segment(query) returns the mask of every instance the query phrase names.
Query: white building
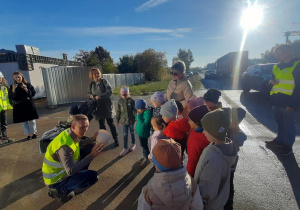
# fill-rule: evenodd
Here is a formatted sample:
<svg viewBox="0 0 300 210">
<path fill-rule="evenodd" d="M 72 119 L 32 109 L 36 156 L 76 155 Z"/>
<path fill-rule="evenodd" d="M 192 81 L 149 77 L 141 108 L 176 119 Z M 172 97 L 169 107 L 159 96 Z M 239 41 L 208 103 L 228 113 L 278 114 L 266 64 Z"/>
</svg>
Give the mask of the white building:
<svg viewBox="0 0 300 210">
<path fill-rule="evenodd" d="M 41 56 L 38 48 L 24 45 L 16 45 L 17 52 L 9 50 L 0 49 L 0 70 L 3 74 L 9 85 L 13 83 L 13 79 L 12 75 L 14 71 L 19 71 L 23 74 L 27 81 L 33 85 L 36 91 L 36 94 L 34 98 L 46 97 L 41 67 L 48 68 L 55 66 L 79 66 L 83 65 L 79 62 L 72 61 L 68 61 L 64 53 L 64 59 L 60 59 L 42 56 Z"/>
</svg>

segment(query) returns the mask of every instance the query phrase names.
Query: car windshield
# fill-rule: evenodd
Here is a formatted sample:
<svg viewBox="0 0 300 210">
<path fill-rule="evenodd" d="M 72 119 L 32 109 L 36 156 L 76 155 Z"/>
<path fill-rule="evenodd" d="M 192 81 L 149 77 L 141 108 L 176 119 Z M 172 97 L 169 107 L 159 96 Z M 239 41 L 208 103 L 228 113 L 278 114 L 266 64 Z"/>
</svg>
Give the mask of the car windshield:
<svg viewBox="0 0 300 210">
<path fill-rule="evenodd" d="M 265 65 L 261 66 L 261 70 L 262 74 L 269 74 L 267 75 L 272 74 L 272 71 L 274 64 L 270 64 L 272 65 Z"/>
</svg>

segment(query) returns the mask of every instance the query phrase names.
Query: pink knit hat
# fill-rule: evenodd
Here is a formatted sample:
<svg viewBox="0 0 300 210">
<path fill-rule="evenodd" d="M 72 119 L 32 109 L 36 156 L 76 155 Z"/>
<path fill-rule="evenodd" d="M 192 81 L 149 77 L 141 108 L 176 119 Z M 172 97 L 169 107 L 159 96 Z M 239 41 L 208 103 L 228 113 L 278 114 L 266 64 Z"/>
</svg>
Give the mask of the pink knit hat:
<svg viewBox="0 0 300 210">
<path fill-rule="evenodd" d="M 125 86 L 122 86 L 120 90 L 120 94 L 123 95 L 129 95 L 129 87 Z"/>
<path fill-rule="evenodd" d="M 194 109 L 196 107 L 204 105 L 204 101 L 203 97 L 195 97 L 191 99 L 190 98 L 187 102 L 187 105 L 189 109 L 190 110 Z"/>
</svg>

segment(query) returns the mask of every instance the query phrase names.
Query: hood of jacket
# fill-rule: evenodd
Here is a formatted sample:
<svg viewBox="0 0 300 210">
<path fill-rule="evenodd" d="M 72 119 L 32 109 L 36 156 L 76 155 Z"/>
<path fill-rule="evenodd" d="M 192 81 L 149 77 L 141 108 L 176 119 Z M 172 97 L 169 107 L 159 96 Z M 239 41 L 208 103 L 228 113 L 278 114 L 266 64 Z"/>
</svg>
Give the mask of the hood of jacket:
<svg viewBox="0 0 300 210">
<path fill-rule="evenodd" d="M 170 122 L 166 128 L 165 127 L 164 133 L 167 137 L 172 138 L 176 140 L 181 140 L 185 138 L 187 133 L 189 132 L 191 128 L 188 122 L 188 120 L 189 119 L 185 118 L 178 119 L 180 120 Z"/>
<path fill-rule="evenodd" d="M 156 204 L 162 203 L 160 204 L 169 208 L 179 209 L 187 203 L 185 202 L 190 202 L 192 198 L 192 191 L 191 179 L 187 172 L 185 167 L 183 167 L 175 171 L 160 173 L 155 173 L 154 176 L 148 184 L 149 196 L 150 200 Z"/>
<path fill-rule="evenodd" d="M 237 149 L 235 145 L 233 143 L 231 139 L 227 138 L 226 139 L 226 143 L 224 144 L 219 144 L 214 146 L 216 147 L 213 147 L 213 151 L 214 149 L 226 162 L 230 167 L 235 163 L 237 154 Z"/>
</svg>

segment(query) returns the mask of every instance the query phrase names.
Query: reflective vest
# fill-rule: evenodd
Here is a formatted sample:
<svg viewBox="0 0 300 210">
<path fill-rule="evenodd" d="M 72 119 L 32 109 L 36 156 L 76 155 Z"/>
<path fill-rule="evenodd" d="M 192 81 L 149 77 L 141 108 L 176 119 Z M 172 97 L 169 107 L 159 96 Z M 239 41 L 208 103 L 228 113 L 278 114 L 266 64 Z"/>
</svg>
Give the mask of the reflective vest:
<svg viewBox="0 0 300 210">
<path fill-rule="evenodd" d="M 5 110 L 10 110 L 14 108 L 10 105 L 8 95 L 8 91 L 6 87 L 2 85 L 1 84 L 0 93 L 0 111 Z"/>
<path fill-rule="evenodd" d="M 283 69 L 280 69 L 276 64 L 273 68 L 273 73 L 275 77 L 276 80 L 280 82 L 278 84 L 273 86 L 272 90 L 270 91 L 270 95 L 280 93 L 285 94 L 291 96 L 293 92 L 295 85 L 294 81 L 293 72 L 298 63 L 300 63 L 300 61 L 296 61 L 293 65 L 292 67 L 288 67 Z"/>
<path fill-rule="evenodd" d="M 73 150 L 74 154 L 73 159 L 74 157 L 74 162 L 78 162 L 78 161 L 80 157 L 80 151 L 79 142 L 74 142 L 70 135 L 70 129 L 67 129 L 59 134 L 48 146 L 47 149 L 43 163 L 42 170 L 43 174 L 43 178 L 46 185 L 50 185 L 55 183 L 65 176 L 66 176 L 66 173 L 64 168 L 61 162 L 54 160 L 52 156 L 56 151 L 60 149 L 60 147 L 65 145 L 70 147 Z"/>
</svg>

